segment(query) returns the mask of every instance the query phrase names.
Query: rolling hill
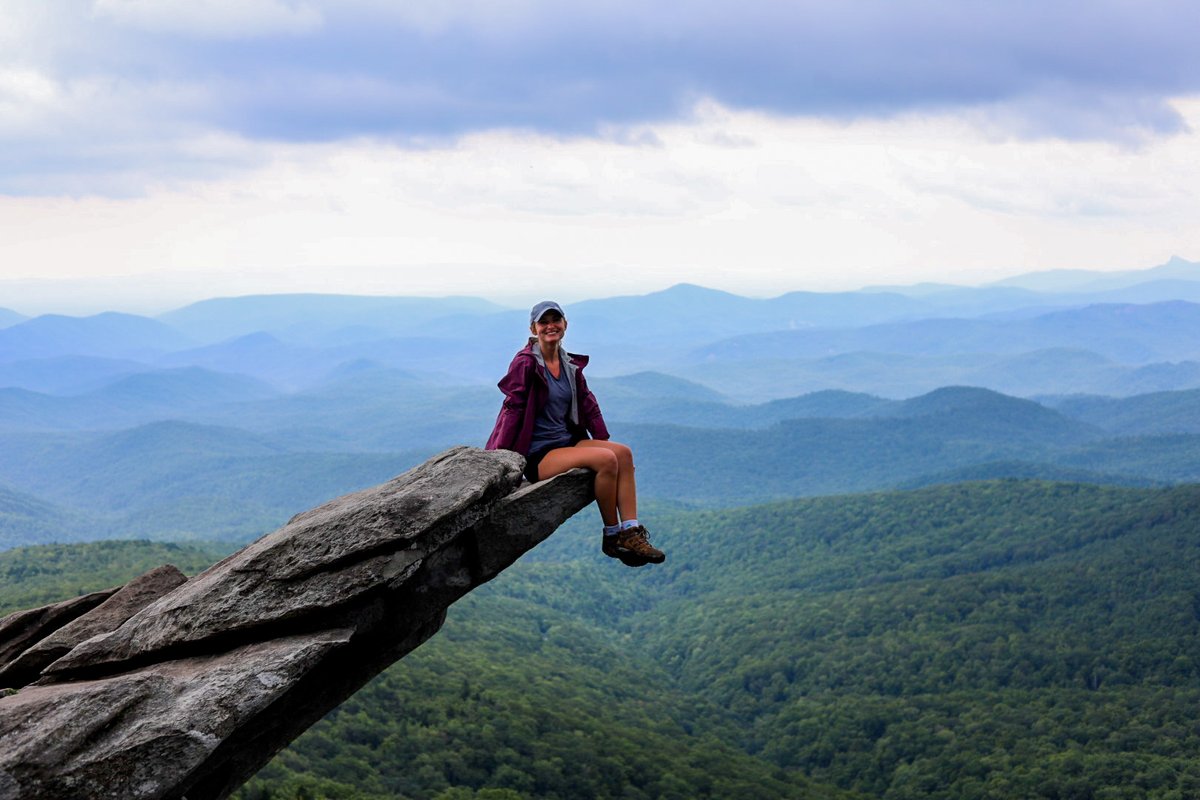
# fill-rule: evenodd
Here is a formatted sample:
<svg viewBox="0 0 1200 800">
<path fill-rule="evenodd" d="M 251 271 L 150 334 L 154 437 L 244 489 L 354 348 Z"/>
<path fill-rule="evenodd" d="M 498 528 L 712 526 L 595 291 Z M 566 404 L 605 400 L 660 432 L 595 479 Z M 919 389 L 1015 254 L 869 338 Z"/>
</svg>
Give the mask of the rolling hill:
<svg viewBox="0 0 1200 800">
<path fill-rule="evenodd" d="M 1079 396 L 1047 399 L 1044 403 L 1066 415 L 1115 433 L 1127 435 L 1181 433 L 1200 433 L 1200 390 L 1157 392 L 1126 398 Z"/>
<path fill-rule="evenodd" d="M 107 312 L 87 317 L 73 317 L 58 315 L 43 315 L 0 329 L 0 362 L 64 356 L 87 356 L 140 361 L 189 346 L 191 341 L 173 328 L 149 318 L 113 312 Z"/>
<path fill-rule="evenodd" d="M 572 345 L 597 357 L 589 374 L 616 436 L 636 447 L 643 519 L 670 557 L 664 566 L 632 571 L 598 553 L 594 511 L 583 513 L 505 574 L 455 607 L 444 631 L 298 740 L 239 794 L 239 800 L 431 798 L 449 800 L 604 798 L 1111 799 L 1200 797 L 1200 599 L 1200 488 L 1200 465 L 1200 305 L 1127 301 L 1192 298 L 1196 265 L 1179 261 L 1135 275 L 1053 274 L 980 289 L 937 287 L 754 300 L 685 284 L 646 296 L 581 302 L 572 307 Z M 0 322 L 0 454 L 0 608 L 13 609 L 112 585 L 164 560 L 191 571 L 329 497 L 385 480 L 452 442 L 482 443 L 501 401 L 494 384 L 524 335 L 523 314 L 467 299 L 289 297 L 216 299 L 151 320 L 120 315 Z M 130 537 L 225 542 L 186 548 L 157 542 L 49 545 L 45 542 Z M 1054 394 L 1036 403 L 1009 394 Z"/>
<path fill-rule="evenodd" d="M 598 553 L 594 519 L 576 519 L 492 582 L 454 606 L 441 633 L 393 667 L 288 747 L 236 796 L 241 800 L 298 800 L 305 797 L 563 800 L 567 797 L 622 798 L 981 798 L 1188 797 L 1200 787 L 1200 741 L 1193 714 L 1200 697 L 1200 586 L 1193 566 L 1199 558 L 1200 487 L 1117 489 L 1075 484 L 1003 480 L 889 493 L 819 498 L 720 511 L 655 513 L 646 520 L 670 556 L 662 567 L 629 570 Z M 154 562 L 204 557 L 199 551 L 140 554 L 152 544 L 114 543 L 0 553 L 0 603 L 58 586 L 59 596 L 111 585 Z M 125 576 L 112 574 L 117 555 L 131 563 Z"/>
<path fill-rule="evenodd" d="M 1143 305 L 1103 304 L 1046 313 L 1027 319 L 1005 320 L 942 318 L 848 328 L 780 332 L 735 337 L 698 348 L 689 355 L 692 361 L 744 359 L 817 358 L 833 354 L 863 351 L 915 355 L 982 354 L 1013 354 L 1048 348 L 1082 348 L 1125 363 L 1187 359 L 1200 350 L 1200 305 L 1179 301 Z"/>
</svg>

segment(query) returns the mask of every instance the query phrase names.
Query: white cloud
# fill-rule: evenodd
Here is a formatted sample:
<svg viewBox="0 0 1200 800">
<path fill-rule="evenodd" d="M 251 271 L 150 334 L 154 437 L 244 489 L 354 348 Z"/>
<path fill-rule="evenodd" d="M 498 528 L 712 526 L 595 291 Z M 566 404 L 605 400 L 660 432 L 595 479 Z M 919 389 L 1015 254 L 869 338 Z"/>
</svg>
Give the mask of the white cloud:
<svg viewBox="0 0 1200 800">
<path fill-rule="evenodd" d="M 312 3 L 293 0 L 94 0 L 93 10 L 96 15 L 110 19 L 120 24 L 151 31 L 222 38 L 236 38 L 280 33 L 287 34 L 307 33 L 320 27 L 323 21 L 321 11 Z"/>
<path fill-rule="evenodd" d="M 135 199 L 0 199 L 0 260 L 5 278 L 146 274 L 168 286 L 177 302 L 204 295 L 266 291 L 320 291 L 525 296 L 552 284 L 565 297 L 647 291 L 684 280 L 754 294 L 922 280 L 979 281 L 1039 268 L 1126 268 L 1152 265 L 1171 254 L 1200 258 L 1200 133 L 1200 98 L 1174 103 L 1193 130 L 1130 149 L 1103 143 L 1001 140 L 961 115 L 921 116 L 843 124 L 742 113 L 707 104 L 688 122 L 639 127 L 608 138 L 539 136 L 516 132 L 478 134 L 441 146 L 410 150 L 377 139 L 314 145 L 267 145 L 229 137 L 195 139 L 188 150 L 196 156 L 257 164 L 217 181 L 161 183 Z"/>
<path fill-rule="evenodd" d="M 31 128 L 47 109 L 59 96 L 59 88 L 55 82 L 47 76 L 33 69 L 0 67 L 0 132 L 7 132 Z"/>
</svg>

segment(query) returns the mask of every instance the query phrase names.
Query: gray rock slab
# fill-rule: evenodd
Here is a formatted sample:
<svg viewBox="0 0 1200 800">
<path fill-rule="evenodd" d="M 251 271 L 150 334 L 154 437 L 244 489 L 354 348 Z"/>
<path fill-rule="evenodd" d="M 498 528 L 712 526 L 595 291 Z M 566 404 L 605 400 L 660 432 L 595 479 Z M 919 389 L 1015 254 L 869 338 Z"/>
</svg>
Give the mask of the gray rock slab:
<svg viewBox="0 0 1200 800">
<path fill-rule="evenodd" d="M 210 760 L 232 733 L 265 713 L 310 669 L 333 651 L 348 644 L 350 631 L 332 631 L 248 645 L 218 656 L 192 658 L 158 664 L 105 679 L 28 688 L 3 700 L 0 728 L 0 800 L 23 800 L 61 798 L 130 800 L 183 797 L 203 765 Z"/>
<path fill-rule="evenodd" d="M 6 665 L 30 647 L 56 630 L 99 605 L 118 591 L 120 586 L 37 608 L 15 612 L 0 619 L 0 666 Z"/>
<path fill-rule="evenodd" d="M 0 800 L 64 800 L 114 798 L 134 800 L 222 800 L 269 761 L 276 752 L 390 664 L 433 635 L 444 622 L 447 607 L 471 589 L 491 579 L 592 501 L 593 474 L 580 469 L 514 492 L 524 462 L 517 454 L 458 448 L 382 486 L 339 499 L 305 515 L 149 604 L 114 631 L 82 641 L 64 659 L 76 665 L 74 674 L 60 670 L 0 700 Z M 230 593 L 266 618 L 259 625 L 246 625 L 246 610 L 231 614 Z M 91 670 L 85 656 L 100 659 L 100 668 Z M 222 625 L 232 626 L 237 636 L 226 635 Z"/>
<path fill-rule="evenodd" d="M 186 582 L 188 578 L 174 565 L 164 565 L 155 568 L 132 580 L 94 608 L 55 630 L 0 669 L 0 686 L 20 687 L 36 679 L 44 668 L 87 639 L 116 629 L 138 611 Z"/>
<path fill-rule="evenodd" d="M 508 451 L 485 451 L 464 447 L 450 450 L 380 486 L 339 498 L 293 518 L 288 524 L 206 570 L 175 591 L 146 607 L 116 631 L 84 642 L 48 668 L 44 674 L 61 679 L 90 676 L 170 650 L 187 653 L 210 639 L 234 642 L 252 635 L 253 629 L 286 627 L 290 622 L 333 613 L 367 593 L 380 590 L 412 573 L 429 552 L 485 517 L 495 503 L 514 489 L 521 477 L 523 457 Z"/>
</svg>

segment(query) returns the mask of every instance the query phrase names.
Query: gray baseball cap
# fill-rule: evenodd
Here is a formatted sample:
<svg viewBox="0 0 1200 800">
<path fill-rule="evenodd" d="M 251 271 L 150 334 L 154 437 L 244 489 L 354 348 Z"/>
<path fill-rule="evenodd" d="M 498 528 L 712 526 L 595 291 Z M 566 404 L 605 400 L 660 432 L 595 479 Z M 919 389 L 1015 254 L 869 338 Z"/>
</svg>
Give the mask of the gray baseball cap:
<svg viewBox="0 0 1200 800">
<path fill-rule="evenodd" d="M 566 315 L 562 308 L 557 302 L 545 300 L 540 302 L 533 306 L 530 313 L 530 324 L 537 322 L 547 312 L 552 310 L 556 312 L 565 319 Z"/>
</svg>

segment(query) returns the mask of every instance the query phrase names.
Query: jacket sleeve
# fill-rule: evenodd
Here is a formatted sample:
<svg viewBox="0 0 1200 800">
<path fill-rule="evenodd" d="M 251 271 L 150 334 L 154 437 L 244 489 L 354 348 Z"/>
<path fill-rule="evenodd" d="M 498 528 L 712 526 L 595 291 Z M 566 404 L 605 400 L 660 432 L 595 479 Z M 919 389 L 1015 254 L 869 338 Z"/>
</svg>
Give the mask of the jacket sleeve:
<svg viewBox="0 0 1200 800">
<path fill-rule="evenodd" d="M 599 407 L 598 401 L 588 387 L 585 377 L 580 371 L 578 378 L 580 423 L 584 426 L 594 439 L 608 440 L 610 436 Z"/>
<path fill-rule="evenodd" d="M 489 450 L 504 449 L 513 449 L 523 420 L 525 408 L 529 400 L 532 363 L 530 359 L 522 358 L 518 355 L 511 361 L 507 374 L 497 383 L 498 387 L 505 396 L 492 433 L 484 447 Z"/>
</svg>

